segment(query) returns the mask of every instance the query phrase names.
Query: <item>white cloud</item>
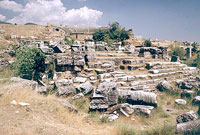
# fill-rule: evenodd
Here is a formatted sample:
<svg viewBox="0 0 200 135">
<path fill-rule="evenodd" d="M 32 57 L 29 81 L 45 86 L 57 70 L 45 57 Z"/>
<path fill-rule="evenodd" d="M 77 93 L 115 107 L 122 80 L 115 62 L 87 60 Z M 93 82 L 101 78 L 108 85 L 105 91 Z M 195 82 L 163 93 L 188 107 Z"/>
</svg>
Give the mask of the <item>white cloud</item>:
<svg viewBox="0 0 200 135">
<path fill-rule="evenodd" d="M 9 20 L 8 21 L 8 22 L 22 24 L 29 22 L 31 22 L 41 24 L 45 24 L 49 23 L 56 24 L 60 24 L 72 26 L 95 26 L 97 25 L 97 21 L 101 18 L 103 14 L 101 11 L 90 9 L 87 7 L 86 6 L 79 9 L 75 9 L 67 10 L 66 9 L 63 4 L 61 0 L 37 0 L 33 1 L 29 1 L 24 7 L 21 11 L 19 15 Z"/>
<path fill-rule="evenodd" d="M 1 1 L 0 2 L 0 8 L 5 9 L 11 10 L 15 12 L 19 12 L 23 10 L 23 6 L 22 5 L 17 3 L 14 1 L 7 0 L 3 0 Z"/>
<path fill-rule="evenodd" d="M 0 21 L 4 21 L 6 18 L 7 17 L 1 14 L 0 15 Z"/>
</svg>

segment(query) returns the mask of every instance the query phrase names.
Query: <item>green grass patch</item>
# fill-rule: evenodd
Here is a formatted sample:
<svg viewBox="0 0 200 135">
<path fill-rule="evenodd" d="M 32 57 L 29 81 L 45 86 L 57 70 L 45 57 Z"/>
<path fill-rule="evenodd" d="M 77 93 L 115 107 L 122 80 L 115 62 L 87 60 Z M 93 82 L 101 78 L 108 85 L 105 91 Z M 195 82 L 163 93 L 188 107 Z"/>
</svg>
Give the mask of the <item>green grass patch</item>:
<svg viewBox="0 0 200 135">
<path fill-rule="evenodd" d="M 161 106 L 160 106 L 156 108 L 155 109 L 153 113 L 153 117 L 165 118 L 169 118 L 171 116 L 165 112 Z"/>
<path fill-rule="evenodd" d="M 82 98 L 74 100 L 71 100 L 71 103 L 74 104 L 77 109 L 85 112 L 88 112 L 89 106 L 89 99 L 85 97 L 82 97 Z"/>
<path fill-rule="evenodd" d="M 0 78 L 11 78 L 11 77 L 16 75 L 14 69 L 13 71 L 9 65 L 8 67 L 6 67 L 0 68 Z"/>
<path fill-rule="evenodd" d="M 143 131 L 142 130 L 141 135 L 174 135 L 175 133 L 175 126 L 169 125 L 164 125 L 163 127 L 159 127 L 148 131 Z"/>
<path fill-rule="evenodd" d="M 117 128 L 118 129 L 117 134 L 118 135 L 136 135 L 136 132 L 132 125 L 131 125 L 127 123 L 120 123 Z"/>
</svg>

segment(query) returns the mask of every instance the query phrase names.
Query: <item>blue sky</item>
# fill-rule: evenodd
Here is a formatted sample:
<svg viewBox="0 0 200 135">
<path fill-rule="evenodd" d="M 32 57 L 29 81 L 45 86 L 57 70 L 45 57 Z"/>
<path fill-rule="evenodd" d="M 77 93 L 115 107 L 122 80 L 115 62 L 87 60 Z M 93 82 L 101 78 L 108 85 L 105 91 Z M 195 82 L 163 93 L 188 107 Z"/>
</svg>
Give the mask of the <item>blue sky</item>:
<svg viewBox="0 0 200 135">
<path fill-rule="evenodd" d="M 0 14 L 5 15 L 4 20 L 12 22 L 15 21 L 19 23 L 23 22 L 23 23 L 29 20 L 43 24 L 47 21 L 54 23 L 60 23 L 68 25 L 83 26 L 94 26 L 98 25 L 103 26 L 107 26 L 109 22 L 118 21 L 119 23 L 127 28 L 132 28 L 135 35 L 140 35 L 146 38 L 173 40 L 186 41 L 196 41 L 200 42 L 200 0 L 50 0 L 53 2 L 43 3 L 39 0 L 2 0 L 9 2 L 14 1 L 18 4 L 15 9 L 7 8 L 3 7 L 0 0 Z M 34 13 L 31 18 L 26 16 L 27 10 L 19 11 L 21 10 L 15 10 L 21 6 L 25 9 L 27 9 L 27 4 L 32 3 L 32 8 L 35 4 L 43 4 L 48 5 L 44 10 L 42 9 L 35 10 L 28 12 Z M 45 16 L 49 16 L 44 19 L 39 18 L 40 14 L 44 17 Z M 66 12 L 61 15 L 56 15 L 60 12 Z M 48 20 L 50 17 L 59 19 L 59 20 L 53 19 Z M 63 18 L 60 19 L 59 16 Z M 51 5 L 58 5 L 54 6 Z"/>
</svg>

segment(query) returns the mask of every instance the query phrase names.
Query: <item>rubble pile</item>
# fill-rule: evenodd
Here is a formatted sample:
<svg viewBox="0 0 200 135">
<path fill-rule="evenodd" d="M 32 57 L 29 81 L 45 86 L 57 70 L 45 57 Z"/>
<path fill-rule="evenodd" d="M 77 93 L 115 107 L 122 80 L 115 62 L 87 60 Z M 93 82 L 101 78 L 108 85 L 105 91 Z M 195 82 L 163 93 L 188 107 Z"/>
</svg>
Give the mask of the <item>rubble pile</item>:
<svg viewBox="0 0 200 135">
<path fill-rule="evenodd" d="M 194 99 L 194 103 L 198 103 L 200 99 L 196 97 L 195 89 L 199 84 L 198 79 L 190 76 L 196 75 L 198 72 L 198 68 L 188 67 L 187 65 L 180 62 L 172 62 L 170 61 L 166 47 L 136 47 L 130 45 L 131 50 L 123 49 L 112 49 L 101 42 L 97 44 L 91 43 L 80 44 L 80 42 L 76 42 L 71 46 L 66 45 L 62 39 L 56 42 L 50 42 L 38 43 L 37 46 L 46 55 L 45 64 L 48 71 L 51 64 L 55 64 L 55 72 L 53 72 L 53 76 L 51 81 L 47 83 L 42 83 L 49 79 L 47 74 L 43 73 L 41 82 L 44 86 L 40 87 L 40 91 L 43 87 L 45 93 L 48 87 L 55 90 L 58 96 L 72 96 L 73 101 L 86 96 L 90 99 L 89 111 L 103 111 L 105 114 L 100 117 L 102 118 L 106 117 L 111 121 L 117 119 L 122 114 L 128 117 L 133 114 L 137 115 L 142 114 L 149 116 L 153 115 L 153 110 L 158 106 L 157 99 L 157 92 L 175 91 L 178 89 L 182 94 L 189 95 Z M 178 122 L 195 120 L 192 115 L 185 114 L 176 119 Z M 75 109 L 64 101 L 57 100 L 69 108 Z M 184 105 L 183 101 L 177 99 L 176 102 Z M 15 82 L 18 79 L 14 78 Z M 13 79 L 11 79 L 12 83 Z"/>
</svg>

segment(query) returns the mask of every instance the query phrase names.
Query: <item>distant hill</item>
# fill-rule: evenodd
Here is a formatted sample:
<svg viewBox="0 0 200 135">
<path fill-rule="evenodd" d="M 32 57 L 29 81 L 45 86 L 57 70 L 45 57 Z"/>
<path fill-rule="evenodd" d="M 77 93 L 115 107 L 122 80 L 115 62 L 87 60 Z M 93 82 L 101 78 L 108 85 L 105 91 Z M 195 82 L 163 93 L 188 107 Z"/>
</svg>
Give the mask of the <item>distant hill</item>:
<svg viewBox="0 0 200 135">
<path fill-rule="evenodd" d="M 23 24 L 26 25 L 38 25 L 34 23 L 25 23 L 27 24 Z"/>
<path fill-rule="evenodd" d="M 12 24 L 7 22 L 1 21 L 0 21 L 0 24 Z"/>
</svg>

